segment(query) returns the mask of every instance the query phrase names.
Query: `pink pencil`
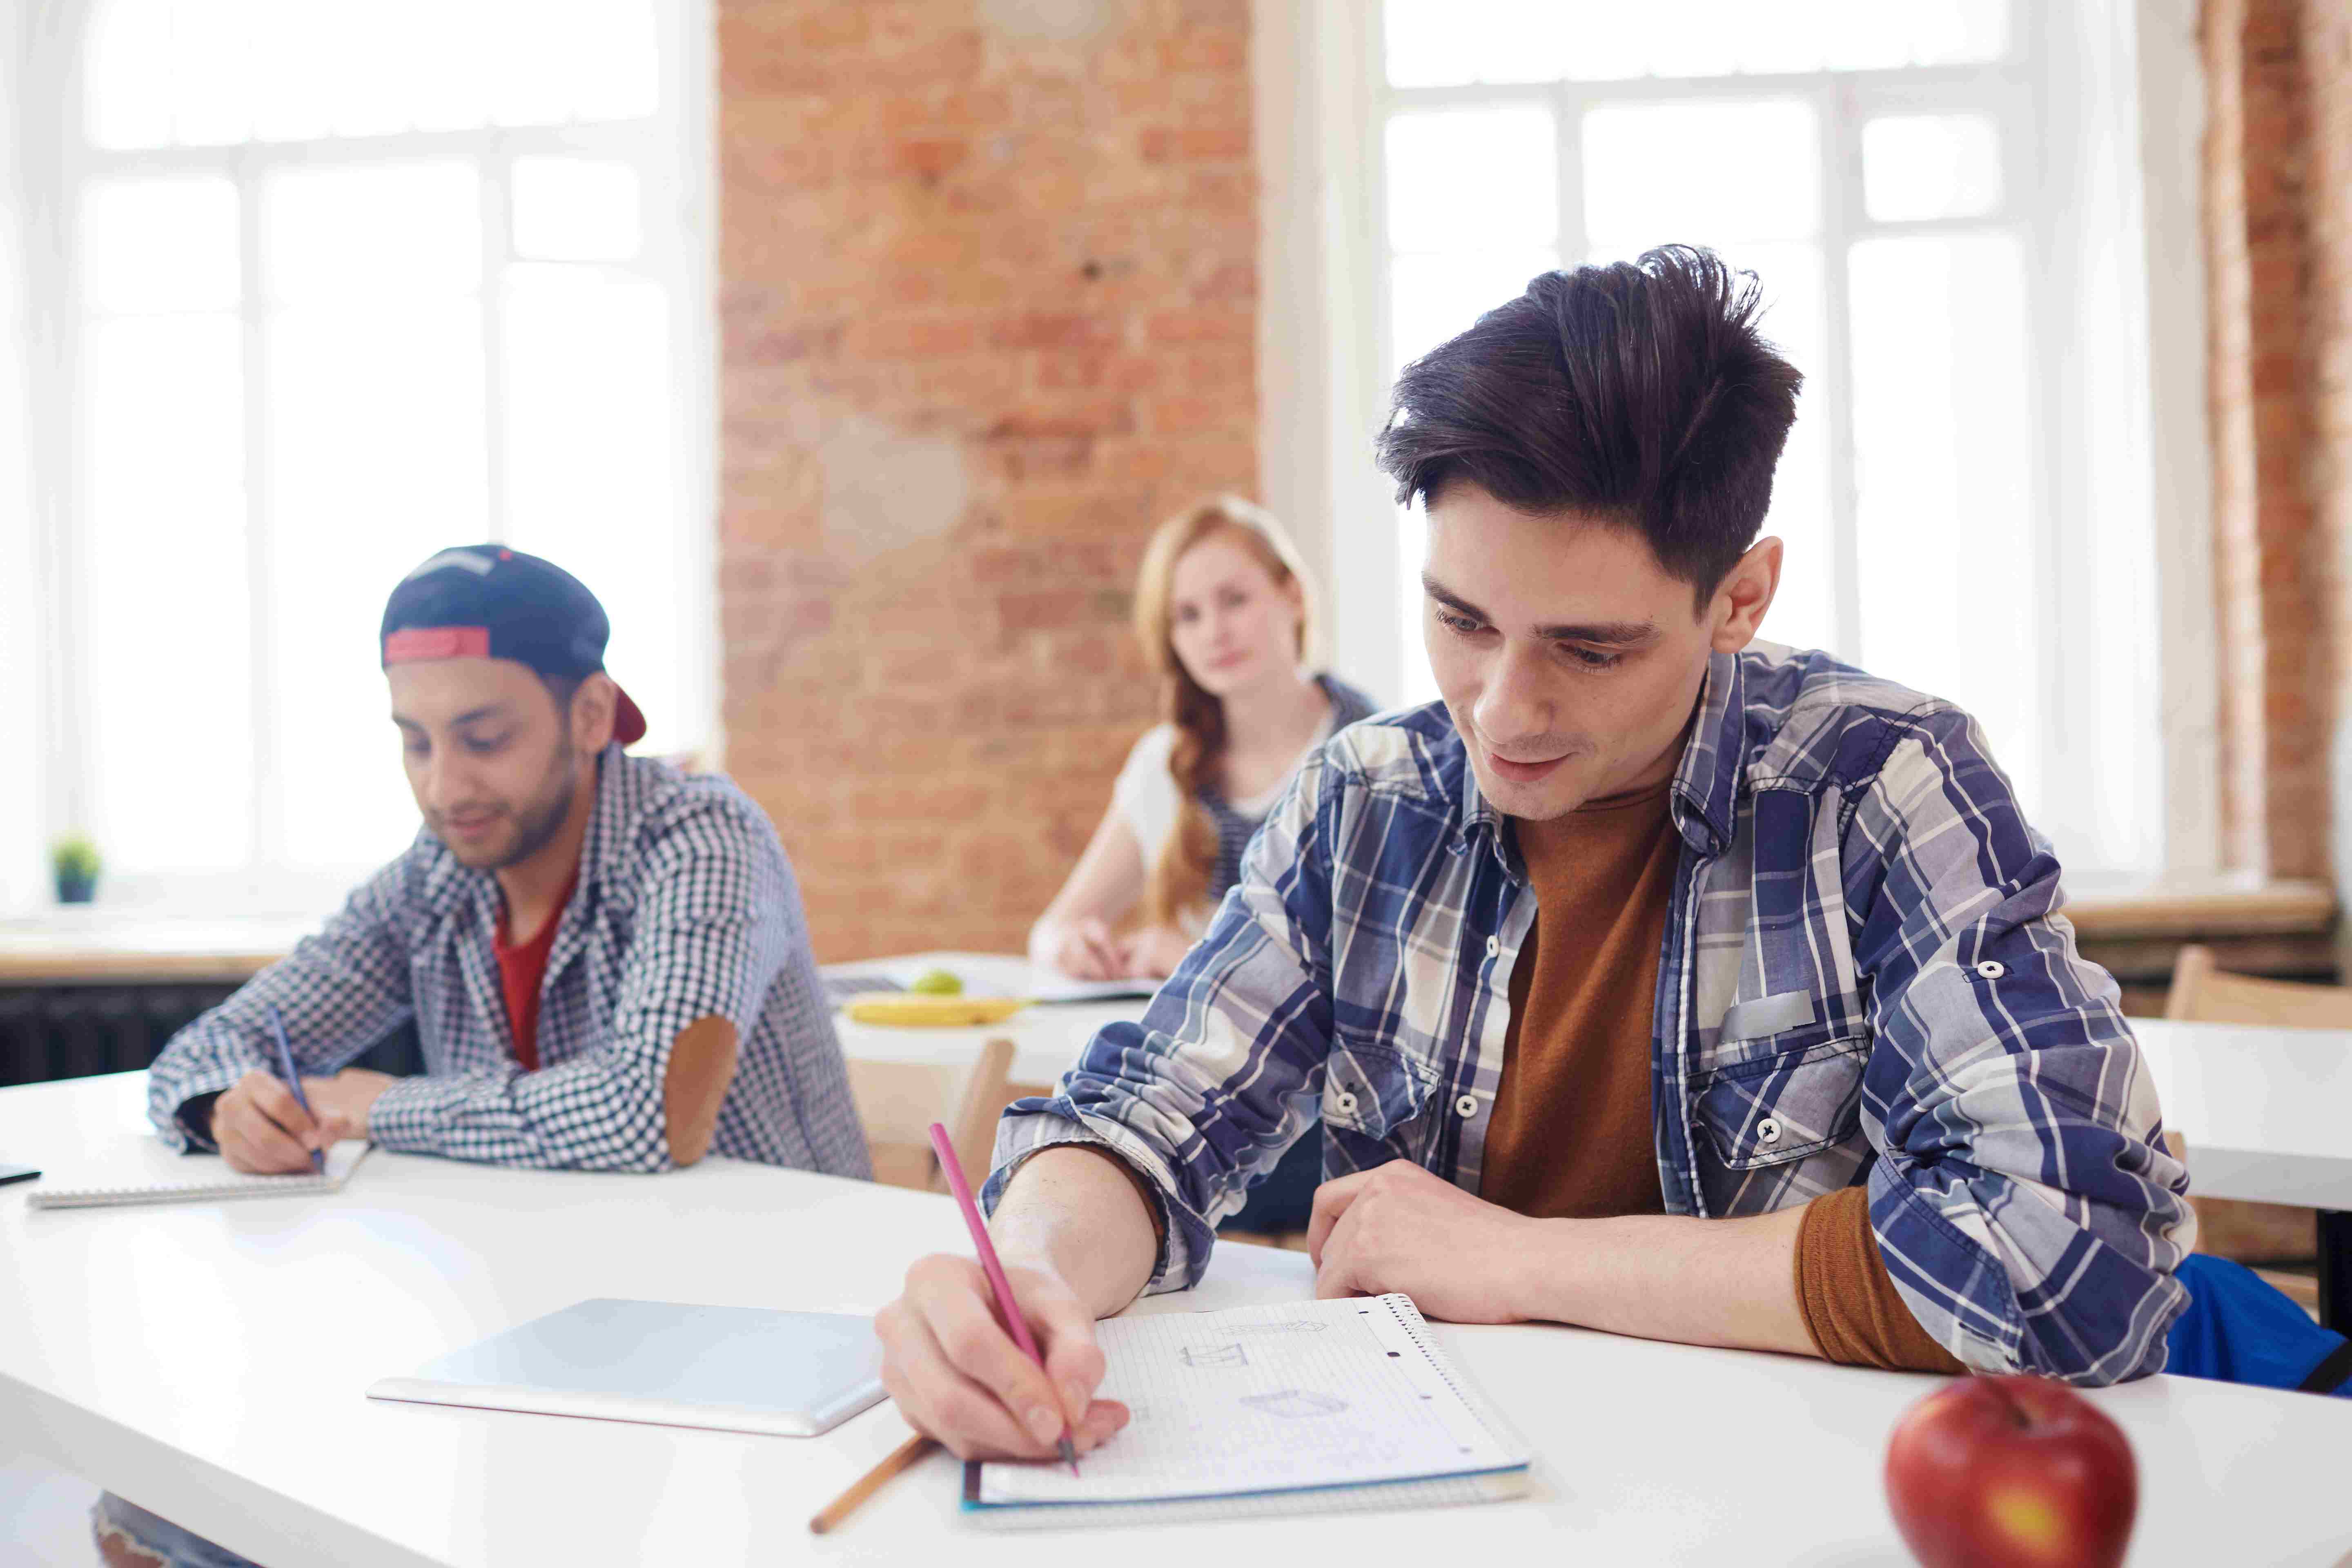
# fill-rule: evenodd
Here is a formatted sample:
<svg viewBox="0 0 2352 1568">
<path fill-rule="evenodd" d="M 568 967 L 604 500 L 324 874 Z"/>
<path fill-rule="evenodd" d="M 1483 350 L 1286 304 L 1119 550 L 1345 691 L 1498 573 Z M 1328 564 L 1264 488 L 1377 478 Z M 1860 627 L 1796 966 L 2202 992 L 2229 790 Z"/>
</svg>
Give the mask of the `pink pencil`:
<svg viewBox="0 0 2352 1568">
<path fill-rule="evenodd" d="M 1043 1370 L 1045 1363 L 1030 1332 L 991 1242 L 972 1193 L 943 1125 L 934 1122 L 929 1129 L 929 1140 L 971 1232 L 982 1267 L 990 1283 L 1002 1315 L 1020 1349 Z M 1074 1477 L 1078 1471 L 1074 1447 L 1066 1430 L 1058 1444 L 1059 1457 L 1070 1466 Z"/>
</svg>

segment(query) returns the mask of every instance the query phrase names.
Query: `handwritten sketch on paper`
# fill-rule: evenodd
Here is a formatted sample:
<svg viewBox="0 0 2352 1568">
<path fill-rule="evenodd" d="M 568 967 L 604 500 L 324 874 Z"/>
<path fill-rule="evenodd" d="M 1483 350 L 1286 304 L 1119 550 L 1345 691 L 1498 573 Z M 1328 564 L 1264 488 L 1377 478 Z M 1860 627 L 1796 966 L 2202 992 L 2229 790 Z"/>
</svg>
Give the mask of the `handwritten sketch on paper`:
<svg viewBox="0 0 2352 1568">
<path fill-rule="evenodd" d="M 1100 1393 L 1135 1406 L 1135 1418 L 1115 1439 L 1088 1454 L 1080 1478 L 1057 1466 L 992 1462 L 982 1469 L 982 1502 L 1111 1501 L 1225 1495 L 1465 1474 L 1507 1467 L 1515 1455 L 1464 1399 L 1450 1371 L 1429 1351 L 1425 1326 L 1402 1297 L 1271 1304 L 1204 1314 L 1171 1312 L 1108 1321 L 1097 1331 L 1109 1367 Z"/>
<path fill-rule="evenodd" d="M 1347 1401 L 1335 1395 L 1295 1389 L 1284 1389 L 1268 1393 L 1243 1395 L 1242 1403 L 1265 1413 L 1289 1419 L 1304 1419 L 1335 1415 L 1349 1408 Z"/>
</svg>

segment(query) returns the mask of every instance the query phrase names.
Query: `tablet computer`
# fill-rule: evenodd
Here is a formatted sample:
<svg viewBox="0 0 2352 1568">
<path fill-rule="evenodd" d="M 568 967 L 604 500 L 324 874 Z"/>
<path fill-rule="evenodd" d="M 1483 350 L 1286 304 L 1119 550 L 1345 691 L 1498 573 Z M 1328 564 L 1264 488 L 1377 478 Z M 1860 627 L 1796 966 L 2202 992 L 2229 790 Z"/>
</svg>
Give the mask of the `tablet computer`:
<svg viewBox="0 0 2352 1568">
<path fill-rule="evenodd" d="M 857 1316 L 594 1298 L 546 1315 L 435 1360 L 409 1375 L 382 1379 L 366 1391 L 370 1398 L 783 1436 L 816 1436 L 881 1400 L 879 1346 L 868 1319 Z"/>
</svg>

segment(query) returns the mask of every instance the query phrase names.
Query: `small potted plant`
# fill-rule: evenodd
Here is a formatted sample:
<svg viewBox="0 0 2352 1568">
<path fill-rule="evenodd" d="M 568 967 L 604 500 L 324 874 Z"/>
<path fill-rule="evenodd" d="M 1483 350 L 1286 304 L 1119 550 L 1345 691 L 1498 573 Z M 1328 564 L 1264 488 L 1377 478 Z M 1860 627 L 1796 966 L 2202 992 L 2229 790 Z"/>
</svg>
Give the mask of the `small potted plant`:
<svg viewBox="0 0 2352 1568">
<path fill-rule="evenodd" d="M 61 903 L 88 903 L 93 900 L 102 862 L 94 843 L 86 836 L 76 834 L 60 838 L 53 845 L 51 856 L 57 900 Z"/>
</svg>

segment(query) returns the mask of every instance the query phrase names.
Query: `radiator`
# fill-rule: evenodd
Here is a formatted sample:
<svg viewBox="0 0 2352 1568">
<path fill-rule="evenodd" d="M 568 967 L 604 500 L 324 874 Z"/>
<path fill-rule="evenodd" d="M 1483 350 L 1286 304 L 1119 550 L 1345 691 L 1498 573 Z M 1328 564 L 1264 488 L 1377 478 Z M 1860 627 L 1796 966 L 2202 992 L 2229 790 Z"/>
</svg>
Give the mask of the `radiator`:
<svg viewBox="0 0 2352 1568">
<path fill-rule="evenodd" d="M 235 992 L 230 984 L 102 984 L 40 987 L 0 987 L 0 1087 L 145 1068 L 178 1029 Z M 422 1063 L 413 1024 L 406 1024 L 361 1057 L 356 1064 L 401 1076 L 422 1071 Z"/>
</svg>

